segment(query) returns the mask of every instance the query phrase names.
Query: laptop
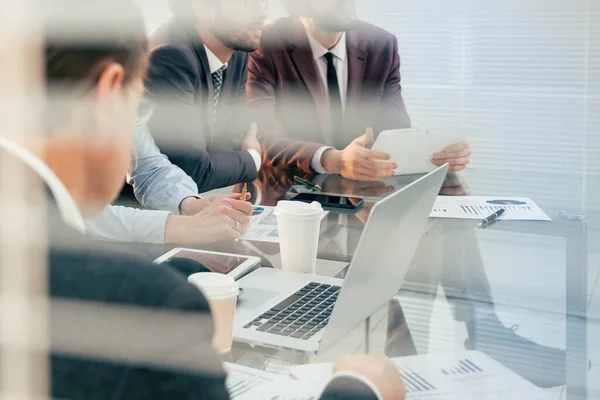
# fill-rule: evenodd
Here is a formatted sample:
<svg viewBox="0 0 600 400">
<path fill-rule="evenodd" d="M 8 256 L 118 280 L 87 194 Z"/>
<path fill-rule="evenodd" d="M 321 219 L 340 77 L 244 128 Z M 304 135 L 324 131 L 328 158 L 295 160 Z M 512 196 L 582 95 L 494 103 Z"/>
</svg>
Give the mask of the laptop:
<svg viewBox="0 0 600 400">
<path fill-rule="evenodd" d="M 234 322 L 234 340 L 269 347 L 290 349 L 311 353 L 321 353 L 370 316 L 396 295 L 400 289 L 419 242 L 426 229 L 429 216 L 448 170 L 446 164 L 393 194 L 381 200 L 374 205 L 344 280 L 273 269 L 259 269 L 239 280 L 239 284 L 244 290 L 244 296 L 239 300 Z"/>
</svg>

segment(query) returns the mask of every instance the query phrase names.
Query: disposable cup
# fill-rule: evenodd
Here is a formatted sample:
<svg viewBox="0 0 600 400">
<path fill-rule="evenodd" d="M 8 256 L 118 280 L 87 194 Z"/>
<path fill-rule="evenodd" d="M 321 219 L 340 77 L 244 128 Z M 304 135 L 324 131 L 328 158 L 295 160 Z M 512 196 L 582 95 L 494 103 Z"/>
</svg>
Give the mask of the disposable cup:
<svg viewBox="0 0 600 400">
<path fill-rule="evenodd" d="M 213 347 L 219 353 L 225 353 L 230 351 L 232 347 L 233 335 L 233 327 L 235 311 L 239 289 L 237 282 L 231 276 L 217 273 L 208 272 L 204 273 L 197 273 L 189 276 L 188 281 L 193 284 L 202 291 L 209 304 L 213 318 L 215 327 L 213 338 Z"/>
<path fill-rule="evenodd" d="M 320 230 L 321 222 L 324 214 L 321 206 L 318 202 L 308 203 L 289 201 L 279 201 L 274 212 L 276 216 L 280 243 L 280 248 L 282 267 L 285 270 L 312 274 L 316 274 L 316 264 Z"/>
</svg>

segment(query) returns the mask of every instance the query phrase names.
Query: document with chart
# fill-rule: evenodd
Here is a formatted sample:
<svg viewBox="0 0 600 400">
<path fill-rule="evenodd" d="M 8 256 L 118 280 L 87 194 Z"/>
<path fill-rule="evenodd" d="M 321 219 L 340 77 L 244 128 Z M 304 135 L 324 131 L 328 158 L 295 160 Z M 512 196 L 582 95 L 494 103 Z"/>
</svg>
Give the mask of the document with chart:
<svg viewBox="0 0 600 400">
<path fill-rule="evenodd" d="M 266 242 L 275 243 L 279 243 L 279 240 L 276 217 L 274 213 L 275 208 L 266 206 L 255 206 L 251 218 L 250 226 L 247 233 L 242 238 L 242 240 Z"/>
<path fill-rule="evenodd" d="M 504 197 L 459 196 L 438 196 L 435 203 L 430 218 L 437 218 L 469 219 L 480 220 L 484 219 L 501 209 L 505 210 L 503 215 L 497 220 L 551 221 L 551 219 L 534 201 L 528 198 Z"/>
<path fill-rule="evenodd" d="M 549 399 L 548 394 L 512 371 L 483 353 L 478 351 L 466 351 L 457 353 L 412 356 L 391 359 L 396 365 L 407 390 L 407 399 L 450 400 L 489 400 L 512 399 L 544 400 Z M 332 375 L 333 364 L 315 364 L 290 367 L 290 373 L 301 382 L 310 383 L 315 386 L 315 390 L 325 387 Z"/>
<path fill-rule="evenodd" d="M 317 400 L 319 392 L 315 388 L 284 376 L 279 375 L 243 366 L 230 363 L 224 363 L 224 368 L 227 373 L 226 387 L 232 400 L 276 399 L 279 400 Z"/>
</svg>

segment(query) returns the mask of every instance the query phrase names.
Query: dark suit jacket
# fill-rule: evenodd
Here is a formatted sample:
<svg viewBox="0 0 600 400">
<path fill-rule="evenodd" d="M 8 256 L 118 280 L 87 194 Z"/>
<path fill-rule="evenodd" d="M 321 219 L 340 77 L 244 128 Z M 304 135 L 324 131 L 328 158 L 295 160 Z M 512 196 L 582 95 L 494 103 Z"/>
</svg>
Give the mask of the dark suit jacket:
<svg viewBox="0 0 600 400">
<path fill-rule="evenodd" d="M 266 27 L 263 32 L 261 48 L 252 54 L 249 62 L 247 87 L 252 119 L 258 123 L 264 158 L 263 165 L 299 169 L 310 171 L 310 163 L 315 151 L 325 143 L 340 149 L 346 147 L 350 142 L 364 133 L 367 127 L 372 127 L 376 134 L 384 130 L 409 127 L 410 123 L 401 94 L 400 77 L 400 63 L 397 40 L 392 34 L 364 22 L 358 22 L 355 28 L 347 33 L 348 79 L 347 100 L 343 133 L 328 142 L 329 119 L 324 86 L 320 79 L 305 31 L 298 21 L 287 16 Z"/>
<path fill-rule="evenodd" d="M 240 150 L 241 142 L 247 133 L 250 123 L 247 117 L 246 89 L 248 53 L 236 52 L 232 57 L 224 74 L 224 80 L 215 121 L 213 102 L 213 85 L 208 61 L 204 46 L 194 31 L 186 25 L 173 18 L 165 22 L 150 38 L 152 50 L 148 75 L 145 83 L 148 97 L 156 104 L 154 115 L 149 124 L 149 128 L 161 150 L 196 181 L 201 192 L 242 182 L 250 182 L 257 177 L 256 165 L 248 152 Z"/>
</svg>

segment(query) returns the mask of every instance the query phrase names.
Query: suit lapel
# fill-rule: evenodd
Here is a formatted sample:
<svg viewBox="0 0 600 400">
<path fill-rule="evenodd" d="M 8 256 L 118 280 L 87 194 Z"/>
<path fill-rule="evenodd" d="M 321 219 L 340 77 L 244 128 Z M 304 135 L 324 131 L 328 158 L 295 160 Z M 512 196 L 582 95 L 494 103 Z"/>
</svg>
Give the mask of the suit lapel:
<svg viewBox="0 0 600 400">
<path fill-rule="evenodd" d="M 348 78 L 347 99 L 345 116 L 346 124 L 344 132 L 352 133 L 353 123 L 353 116 L 356 116 L 359 110 L 362 91 L 364 83 L 367 52 L 360 47 L 360 39 L 355 31 L 349 31 L 347 35 Z"/>
<path fill-rule="evenodd" d="M 325 90 L 321 81 L 306 34 L 301 24 L 297 22 L 293 22 L 290 26 L 290 39 L 288 45 L 288 51 L 293 62 L 300 76 L 306 85 L 313 99 L 323 136 L 327 131 L 329 124 L 327 109 Z"/>
<path fill-rule="evenodd" d="M 194 44 L 194 48 L 197 54 L 203 69 L 201 76 L 205 81 L 202 86 L 208 89 L 203 93 L 204 99 L 199 99 L 200 106 L 203 108 L 198 111 L 203 115 L 203 119 L 209 121 L 207 125 L 209 128 L 205 138 L 207 144 L 212 143 L 215 131 L 214 110 L 212 76 L 210 72 L 210 67 L 204 44 L 197 39 Z"/>
</svg>

